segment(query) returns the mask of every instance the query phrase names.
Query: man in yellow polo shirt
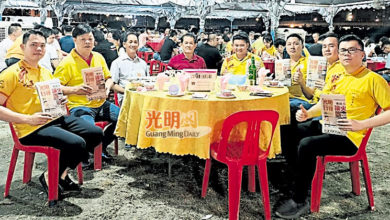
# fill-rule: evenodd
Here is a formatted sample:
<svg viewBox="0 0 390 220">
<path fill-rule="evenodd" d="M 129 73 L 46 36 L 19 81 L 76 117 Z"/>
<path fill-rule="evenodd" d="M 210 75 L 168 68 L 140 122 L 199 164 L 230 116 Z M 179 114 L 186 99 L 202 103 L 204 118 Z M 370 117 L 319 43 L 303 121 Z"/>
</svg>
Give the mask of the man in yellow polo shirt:
<svg viewBox="0 0 390 220">
<path fill-rule="evenodd" d="M 247 74 L 248 68 L 251 63 L 252 57 L 255 57 L 255 64 L 258 70 L 259 69 L 264 66 L 263 62 L 262 62 L 261 58 L 249 52 L 248 49 L 250 45 L 249 43 L 249 39 L 248 35 L 244 32 L 240 32 L 234 36 L 232 40 L 235 53 L 231 56 L 227 57 L 223 62 L 220 73 L 222 75 L 230 73 L 236 75 L 243 75 Z"/>
<path fill-rule="evenodd" d="M 113 134 L 116 124 L 119 112 L 119 108 L 105 99 L 88 100 L 86 95 L 91 94 L 92 89 L 88 86 L 84 84 L 82 74 L 82 69 L 93 67 L 102 67 L 104 73 L 106 94 L 108 94 L 113 84 L 109 70 L 105 61 L 101 54 L 92 51 L 94 44 L 94 37 L 92 33 L 92 28 L 87 24 L 80 24 L 73 30 L 72 35 L 75 43 L 75 47 L 66 58 L 65 57 L 55 70 L 54 76 L 60 79 L 64 92 L 68 94 L 68 105 L 71 115 L 82 118 L 94 125 L 96 121 L 108 121 L 112 123 L 104 129 L 103 146 L 103 150 L 102 159 L 107 162 L 111 162 L 112 158 L 106 151 L 107 146 L 113 141 L 115 137 Z"/>
<path fill-rule="evenodd" d="M 298 126 L 298 134 L 290 139 L 289 147 L 296 149 L 296 161 L 289 165 L 294 166 L 295 176 L 295 191 L 293 197 L 280 206 L 276 211 L 276 215 L 283 218 L 299 218 L 299 216 L 308 212 L 310 207 L 307 197 L 316 166 L 316 157 L 328 155 L 354 155 L 357 151 L 368 128 L 371 128 L 390 123 L 390 88 L 385 80 L 379 75 L 364 67 L 362 61 L 365 55 L 363 42 L 356 35 L 345 35 L 339 41 L 339 53 L 340 61 L 344 68 L 339 77 L 333 78 L 325 85 L 324 93 L 329 94 L 345 94 L 347 119 L 340 119 L 336 122 L 341 130 L 347 131 L 347 136 L 327 134 L 322 134 L 322 126 L 319 121 L 305 121 L 311 118 L 321 115 L 321 104 L 320 102 L 308 110 L 302 107 L 296 114 L 296 119 L 301 122 Z M 378 106 L 385 110 L 384 113 L 374 116 Z"/>
<path fill-rule="evenodd" d="M 22 40 L 21 48 L 25 55 L 23 59 L 5 70 L 0 75 L 0 119 L 13 123 L 14 128 L 21 143 L 25 145 L 35 145 L 50 146 L 60 150 L 59 167 L 59 184 L 63 190 L 69 191 L 80 190 L 79 186 L 70 180 L 67 174 L 69 168 L 74 169 L 82 161 L 88 161 L 89 152 L 93 152 L 94 148 L 101 142 L 103 135 L 101 129 L 91 125 L 79 118 L 72 116 L 63 116 L 58 118 L 54 118 L 47 114 L 42 112 L 40 101 L 34 83 L 53 79 L 51 72 L 38 64 L 40 59 L 44 56 L 45 52 L 46 41 L 42 31 L 31 30 L 24 34 Z M 39 178 L 39 179 L 46 193 L 48 193 L 48 175 L 45 171 Z M 50 205 L 54 205 L 57 201 L 51 201 Z"/>
<path fill-rule="evenodd" d="M 12 66 L 10 65 L 14 64 L 20 60 L 23 59 L 24 55 L 23 51 L 20 46 L 22 44 L 23 36 L 21 35 L 16 39 L 12 45 L 7 51 L 5 58 L 5 63 L 6 61 L 7 66 Z"/>
</svg>

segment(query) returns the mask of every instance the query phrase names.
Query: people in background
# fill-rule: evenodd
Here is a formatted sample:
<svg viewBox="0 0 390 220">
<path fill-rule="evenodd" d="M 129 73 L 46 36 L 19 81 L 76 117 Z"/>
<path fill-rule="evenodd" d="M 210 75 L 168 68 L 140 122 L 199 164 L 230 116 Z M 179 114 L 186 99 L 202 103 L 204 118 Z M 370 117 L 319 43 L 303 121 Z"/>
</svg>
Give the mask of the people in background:
<svg viewBox="0 0 390 220">
<path fill-rule="evenodd" d="M 178 32 L 175 30 L 171 30 L 169 37 L 170 38 L 166 38 L 162 47 L 161 46 L 160 55 L 161 61 L 168 63 L 172 56 L 178 54 L 177 44 L 178 40 Z"/>
<path fill-rule="evenodd" d="M 168 64 L 168 66 L 172 68 L 173 69 L 179 70 L 186 69 L 203 69 L 207 68 L 204 59 L 194 53 L 197 43 L 195 35 L 191 34 L 192 33 L 188 33 L 184 35 L 183 35 L 181 39 L 181 46 L 183 53 L 172 57 Z"/>
<path fill-rule="evenodd" d="M 93 33 L 95 40 L 95 45 L 93 49 L 95 51 L 100 53 L 104 58 L 109 68 L 111 67 L 111 63 L 117 58 L 118 58 L 118 54 L 116 48 L 114 44 L 105 39 L 103 33 L 99 30 L 95 29 L 94 28 Z"/>
<path fill-rule="evenodd" d="M 7 38 L 6 38 L 0 42 L 0 72 L 8 66 L 5 61 L 5 59 L 7 52 L 17 38 L 22 35 L 22 29 L 20 24 L 18 23 L 12 23 L 8 28 L 8 34 Z"/>
<path fill-rule="evenodd" d="M 206 65 L 208 69 L 217 69 L 219 72 L 222 62 L 222 57 L 217 48 L 216 47 L 218 44 L 217 34 L 209 34 L 208 37 L 208 41 L 204 44 L 198 48 L 197 54 L 203 58 L 206 63 Z"/>
<path fill-rule="evenodd" d="M 75 46 L 73 39 L 72 34 L 73 27 L 70 25 L 66 25 L 63 27 L 64 31 L 64 35 L 59 41 L 61 48 L 61 50 L 67 53 L 71 53 L 70 52 Z"/>
</svg>

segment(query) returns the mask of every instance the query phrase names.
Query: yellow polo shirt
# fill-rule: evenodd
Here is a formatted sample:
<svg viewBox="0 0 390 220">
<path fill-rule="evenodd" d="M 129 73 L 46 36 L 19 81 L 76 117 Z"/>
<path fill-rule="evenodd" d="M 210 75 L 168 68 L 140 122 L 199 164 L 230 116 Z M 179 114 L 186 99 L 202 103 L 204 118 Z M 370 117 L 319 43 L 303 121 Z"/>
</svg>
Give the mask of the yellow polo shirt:
<svg viewBox="0 0 390 220">
<path fill-rule="evenodd" d="M 24 53 L 20 46 L 23 42 L 23 34 L 17 38 L 12 45 L 7 51 L 5 58 L 7 59 L 12 57 L 13 58 L 17 58 L 22 60 L 24 57 Z"/>
<path fill-rule="evenodd" d="M 265 46 L 263 41 L 263 37 L 260 37 L 251 45 L 252 51 L 254 54 L 258 54 L 258 51 Z"/>
<path fill-rule="evenodd" d="M 47 81 L 53 78 L 53 77 L 50 71 L 40 66 L 37 68 L 31 66 L 24 61 L 19 61 L 5 70 L 0 75 L 0 93 L 4 94 L 7 98 L 5 105 L 5 107 L 15 112 L 27 115 L 31 115 L 37 112 L 41 112 L 42 110 L 38 94 L 35 86 L 35 82 Z M 21 124 L 13 123 L 18 137 L 21 139 L 44 125 L 39 125 L 35 126 L 27 124 Z"/>
<path fill-rule="evenodd" d="M 338 59 L 337 61 L 330 65 L 328 63 L 326 76 L 325 80 L 325 84 L 329 83 L 329 81 L 331 77 L 332 74 L 336 74 L 344 71 L 344 67 L 342 65 Z M 313 100 L 314 103 L 317 103 L 319 100 L 320 99 L 320 95 L 323 93 L 322 90 L 318 89 L 315 89 Z"/>
<path fill-rule="evenodd" d="M 305 97 L 299 84 L 298 83 L 298 82 L 293 81 L 294 76 L 299 68 L 302 73 L 303 77 L 303 80 L 306 84 L 307 70 L 308 56 L 303 56 L 293 65 L 291 65 L 291 78 L 292 82 L 290 87 L 288 87 L 290 94 L 290 98 L 296 98 L 309 102 L 309 100 Z"/>
<path fill-rule="evenodd" d="M 263 46 L 258 53 L 259 56 L 261 56 L 264 51 L 270 55 L 271 56 L 276 56 L 276 52 L 278 51 L 276 49 L 273 44 L 270 48 L 266 48 L 264 44 L 264 48 Z"/>
<path fill-rule="evenodd" d="M 341 94 L 345 95 L 346 103 L 346 111 L 348 119 L 363 120 L 373 117 L 378 106 L 378 105 L 383 109 L 390 108 L 390 88 L 385 80 L 381 76 L 362 66 L 358 70 L 351 74 L 346 73 L 345 70 L 331 75 L 329 82 L 325 86 L 323 93 L 326 94 Z M 350 131 L 347 132 L 347 136 L 358 148 L 367 130 L 363 130 L 354 132 Z"/>
<path fill-rule="evenodd" d="M 88 65 L 86 61 L 81 58 L 73 48 L 69 55 L 65 57 L 57 67 L 54 73 L 54 77 L 59 78 L 62 85 L 67 86 L 79 86 L 84 84 L 82 74 L 82 69 L 94 67 L 102 67 L 105 79 L 112 78 L 104 58 L 102 55 L 96 52 L 92 52 L 93 55 L 90 66 Z M 68 105 L 69 109 L 81 106 L 92 108 L 96 108 L 101 106 L 105 101 L 105 99 L 92 100 L 88 100 L 86 95 L 82 95 L 70 94 L 68 97 Z"/>
<path fill-rule="evenodd" d="M 260 57 L 248 52 L 247 56 L 240 60 L 237 58 L 236 54 L 233 54 L 232 56 L 225 58 L 221 68 L 221 73 L 223 76 L 226 72 L 231 73 L 235 75 L 245 75 L 247 72 L 248 68 L 251 63 L 251 59 L 253 55 L 255 58 L 255 64 L 258 70 L 259 69 L 264 66 L 264 65 Z"/>
</svg>

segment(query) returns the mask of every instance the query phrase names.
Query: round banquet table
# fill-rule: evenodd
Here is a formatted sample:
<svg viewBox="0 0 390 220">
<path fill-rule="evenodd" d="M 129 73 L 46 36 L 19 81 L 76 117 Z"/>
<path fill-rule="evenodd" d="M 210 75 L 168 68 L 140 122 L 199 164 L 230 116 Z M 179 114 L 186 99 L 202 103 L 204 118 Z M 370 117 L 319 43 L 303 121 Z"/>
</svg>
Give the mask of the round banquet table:
<svg viewBox="0 0 390 220">
<path fill-rule="evenodd" d="M 272 92 L 274 96 L 270 97 L 250 96 L 248 92 L 233 91 L 236 98 L 232 99 L 224 99 L 218 98 L 215 92 L 208 93 L 208 99 L 204 100 L 192 99 L 192 95 L 188 94 L 180 97 L 169 97 L 166 92 L 159 91 L 137 92 L 126 89 L 115 132 L 117 136 L 125 138 L 125 144 L 137 145 L 138 148 L 143 148 L 154 147 L 158 153 L 169 153 L 175 155 L 194 155 L 203 159 L 209 158 L 209 152 L 210 144 L 215 143 L 219 141 L 222 124 L 225 118 L 234 113 L 239 111 L 256 110 L 276 110 L 279 114 L 279 121 L 276 128 L 269 153 L 269 158 L 273 158 L 281 152 L 280 139 L 280 130 L 279 126 L 282 124 L 289 124 L 290 120 L 289 101 L 289 94 L 287 88 L 270 88 L 264 87 L 264 89 Z M 271 127 L 269 124 L 262 124 L 260 139 L 260 147 L 264 149 L 269 142 Z M 235 127 L 230 136 L 231 140 L 243 140 L 245 136 L 246 127 L 243 125 Z"/>
</svg>

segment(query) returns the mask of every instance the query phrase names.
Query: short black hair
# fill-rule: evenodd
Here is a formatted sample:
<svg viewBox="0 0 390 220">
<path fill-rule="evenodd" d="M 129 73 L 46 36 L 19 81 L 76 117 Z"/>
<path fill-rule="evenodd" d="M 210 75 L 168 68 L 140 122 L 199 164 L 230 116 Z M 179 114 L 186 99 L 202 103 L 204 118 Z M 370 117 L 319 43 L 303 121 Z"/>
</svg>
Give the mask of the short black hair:
<svg viewBox="0 0 390 220">
<path fill-rule="evenodd" d="M 82 24 L 77 25 L 74 29 L 72 33 L 72 37 L 75 38 L 78 36 L 80 36 L 88 33 L 92 33 L 93 29 L 87 24 L 86 23 L 82 23 Z"/>
<path fill-rule="evenodd" d="M 236 40 L 243 40 L 247 43 L 250 43 L 248 34 L 244 32 L 240 31 L 242 32 L 240 32 L 233 36 L 233 38 L 232 42 L 234 42 Z"/>
<path fill-rule="evenodd" d="M 72 32 L 73 28 L 71 25 L 65 25 L 63 28 L 64 32 L 68 33 Z"/>
<path fill-rule="evenodd" d="M 17 23 L 12 23 L 8 28 L 8 35 L 11 35 L 12 34 L 20 28 L 21 28 L 21 24 Z"/>
<path fill-rule="evenodd" d="M 175 30 L 171 30 L 169 34 L 169 37 L 173 37 L 178 35 L 178 32 Z"/>
<path fill-rule="evenodd" d="M 112 38 L 115 40 L 120 40 L 121 38 L 121 31 L 119 30 L 113 30 L 112 33 Z"/>
<path fill-rule="evenodd" d="M 53 30 L 47 27 L 43 27 L 43 25 L 39 30 L 44 34 L 45 38 L 47 38 L 51 35 L 53 34 Z"/>
<path fill-rule="evenodd" d="M 98 29 L 94 28 L 92 32 L 94 37 L 96 41 L 97 42 L 99 43 L 104 41 L 105 39 L 103 32 Z"/>
<path fill-rule="evenodd" d="M 357 36 L 353 34 L 348 34 L 350 35 L 346 35 L 340 38 L 339 41 L 338 45 L 339 47 L 341 42 L 350 41 L 357 41 L 360 47 L 362 47 L 359 49 L 364 50 L 364 45 L 362 40 Z"/>
<path fill-rule="evenodd" d="M 285 46 L 286 45 L 286 41 L 280 38 L 277 38 L 274 43 L 275 47 L 278 48 L 279 46 L 280 45 Z"/>
<path fill-rule="evenodd" d="M 384 40 L 382 43 L 382 47 L 385 45 L 390 45 L 390 39 L 386 39 L 388 40 Z"/>
<path fill-rule="evenodd" d="M 60 33 L 62 33 L 62 31 L 57 27 L 53 27 L 52 29 L 52 33 L 56 35 Z"/>
<path fill-rule="evenodd" d="M 130 31 L 126 32 L 123 36 L 122 41 L 123 43 L 127 42 L 128 36 L 133 35 L 137 37 L 137 42 L 138 40 L 138 36 L 136 32 L 132 31 Z"/>
<path fill-rule="evenodd" d="M 328 33 L 323 34 L 319 36 L 319 40 L 324 40 L 329 37 L 333 37 L 337 39 L 338 39 L 338 35 L 332 32 L 328 32 Z"/>
<path fill-rule="evenodd" d="M 298 34 L 295 33 L 291 34 L 288 36 L 287 35 L 286 41 L 290 38 L 294 37 L 299 39 L 299 40 L 303 45 L 304 40 L 303 42 L 303 38 Z"/>
<path fill-rule="evenodd" d="M 222 37 L 222 38 L 224 41 L 226 43 L 230 41 L 230 39 L 225 33 Z"/>
<path fill-rule="evenodd" d="M 37 35 L 42 36 L 45 40 L 46 42 L 46 38 L 45 36 L 41 31 L 37 30 L 30 30 L 24 34 L 23 37 L 23 44 L 26 44 L 28 40 L 31 35 Z"/>
<path fill-rule="evenodd" d="M 271 42 L 271 45 L 273 45 L 273 40 L 271 35 L 269 34 L 263 36 L 263 41 L 267 42 Z"/>
<path fill-rule="evenodd" d="M 191 33 L 188 33 L 184 34 L 181 38 L 181 43 L 183 43 L 184 39 L 184 37 L 189 37 L 193 38 L 195 44 L 196 42 L 197 44 L 197 39 L 195 35 Z"/>
<path fill-rule="evenodd" d="M 306 35 L 305 38 L 305 43 L 307 43 L 311 44 L 315 43 L 314 39 L 312 35 Z"/>
</svg>

